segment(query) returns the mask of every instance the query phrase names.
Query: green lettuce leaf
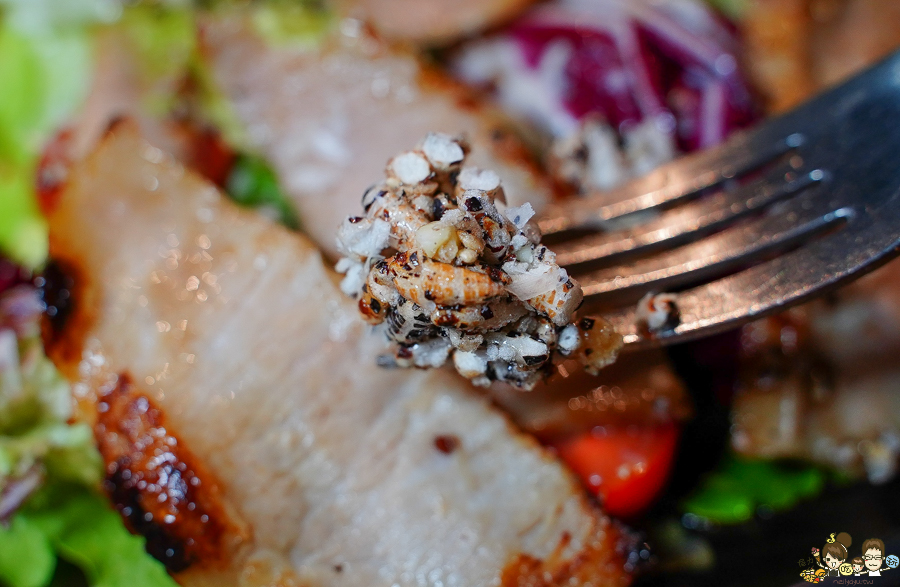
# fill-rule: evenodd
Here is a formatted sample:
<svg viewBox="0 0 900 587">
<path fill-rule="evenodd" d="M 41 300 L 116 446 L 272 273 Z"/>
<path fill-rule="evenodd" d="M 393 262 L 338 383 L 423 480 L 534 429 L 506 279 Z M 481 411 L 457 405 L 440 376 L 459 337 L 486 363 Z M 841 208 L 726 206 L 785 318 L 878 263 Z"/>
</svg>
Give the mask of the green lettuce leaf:
<svg viewBox="0 0 900 587">
<path fill-rule="evenodd" d="M 27 164 L 17 167 L 0 163 L 0 253 L 26 267 L 35 268 L 43 264 L 48 254 L 47 225 L 37 206 L 31 180 L 33 176 L 32 167 Z M 0 123 L 0 143 L 3 141 L 2 123 Z M 4 147 L 0 144 L 0 151 Z"/>
<path fill-rule="evenodd" d="M 798 501 L 818 495 L 824 487 L 825 475 L 823 471 L 812 466 L 744 458 L 730 455 L 720 467 L 706 478 L 697 490 L 683 502 L 682 507 L 684 511 L 717 524 L 736 524 L 749 520 L 759 508 L 766 508 L 772 511 L 782 511 L 792 508 Z"/>
<path fill-rule="evenodd" d="M 4 8 L 3 19 L 0 23 L 0 147 L 0 252 L 28 267 L 35 268 L 45 261 L 47 250 L 47 228 L 36 203 L 33 184 L 34 172 L 40 148 L 51 132 L 82 102 L 87 91 L 91 64 L 90 41 L 87 31 L 72 29 L 47 31 L 35 26 L 27 7 L 47 4 L 28 0 L 0 0 L 0 8 Z"/>
<path fill-rule="evenodd" d="M 241 205 L 259 209 L 264 213 L 269 215 L 286 226 L 295 230 L 299 228 L 299 220 L 292 203 L 280 188 L 276 175 L 263 159 L 255 156 L 239 155 L 226 181 L 225 190 L 228 196 Z"/>
<path fill-rule="evenodd" d="M 30 134 L 39 121 L 41 116 L 44 89 L 39 56 L 28 38 L 8 28 L 2 28 L 0 34 L 0 87 L 4 88 L 3 98 L 0 102 L 0 159 L 7 167 L 11 164 L 22 164 L 29 151 Z"/>
<path fill-rule="evenodd" d="M 49 582 L 55 568 L 56 558 L 52 544 L 40 527 L 24 515 L 18 514 L 12 519 L 8 528 L 0 530 L 0 581 L 11 587 L 41 587 Z"/>
<path fill-rule="evenodd" d="M 130 534 L 124 526 L 118 513 L 111 509 L 106 499 L 84 486 L 62 483 L 55 483 L 45 487 L 15 516 L 9 529 L 0 532 L 0 551 L 6 551 L 4 546 L 15 543 L 17 558 L 6 557 L 0 552 L 0 580 L 14 587 L 38 587 L 47 583 L 55 565 L 55 553 L 83 570 L 91 585 L 97 587 L 175 587 L 176 583 L 167 573 L 164 566 L 146 553 L 143 538 Z M 25 540 L 29 541 L 30 549 L 21 545 Z"/>
</svg>

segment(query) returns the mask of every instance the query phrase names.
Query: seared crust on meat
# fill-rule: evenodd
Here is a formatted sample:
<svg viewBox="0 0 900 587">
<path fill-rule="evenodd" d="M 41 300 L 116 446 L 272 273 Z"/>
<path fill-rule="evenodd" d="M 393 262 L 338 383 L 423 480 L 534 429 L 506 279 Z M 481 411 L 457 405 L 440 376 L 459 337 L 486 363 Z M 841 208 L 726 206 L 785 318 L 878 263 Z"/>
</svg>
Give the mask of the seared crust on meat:
<svg viewBox="0 0 900 587">
<path fill-rule="evenodd" d="M 89 286 L 76 260 L 69 260 L 61 256 L 49 263 L 45 272 L 45 285 L 42 289 L 45 303 L 55 311 L 45 314 L 42 326 L 42 335 L 45 351 L 67 377 L 72 378 L 80 360 L 84 344 L 84 337 L 94 322 L 93 310 L 99 306 L 93 298 L 97 289 Z M 64 307 L 56 298 L 65 298 Z"/>
<path fill-rule="evenodd" d="M 574 555 L 564 556 L 563 553 L 570 544 L 571 536 L 566 533 L 562 536 L 556 550 L 544 560 L 527 555 L 521 554 L 508 563 L 501 574 L 500 587 L 560 587 L 572 585 L 584 586 L 597 585 L 595 586 L 618 585 L 621 578 L 616 563 L 611 562 L 606 553 L 621 549 L 621 537 L 615 525 L 605 520 L 599 522 L 593 539 Z"/>
<path fill-rule="evenodd" d="M 616 586 L 629 582 L 621 554 L 616 549 L 619 535 L 562 466 L 450 373 L 384 370 L 374 363 L 380 349 L 351 301 L 344 298 L 318 252 L 306 239 L 222 199 L 215 188 L 145 143 L 129 125 L 119 125 L 89 158 L 74 167 L 58 207 L 50 214 L 51 255 L 75 270 L 79 298 L 61 335 L 73 351 L 52 356 L 69 377 L 88 417 L 116 435 L 100 437 L 117 488 L 127 489 L 136 474 L 152 484 L 160 475 L 150 464 L 155 457 L 172 452 L 174 469 L 201 479 L 200 489 L 219 488 L 187 499 L 210 517 L 206 523 L 188 516 L 172 530 L 180 545 L 194 539 L 193 565 L 176 576 L 185 585 L 413 585 L 425 581 L 475 585 L 496 584 L 511 561 L 541 560 L 550 573 L 564 579 L 567 560 L 596 582 Z M 202 547 L 203 533 L 221 506 L 224 536 L 245 538 L 232 552 L 231 537 Z M 151 503 L 152 493 L 127 496 L 156 518 L 169 510 Z M 75 323 L 85 326 L 77 338 L 69 330 Z M 130 374 L 131 384 L 122 384 L 121 372 Z"/>
<path fill-rule="evenodd" d="M 239 543 L 248 538 L 247 530 L 239 526 L 224 506 L 217 483 L 190 452 L 166 426 L 164 415 L 149 397 L 137 389 L 128 374 L 119 374 L 116 387 L 98 397 L 95 433 L 98 446 L 106 464 L 106 478 L 104 485 L 113 503 L 132 530 L 147 537 L 147 551 L 164 563 L 170 572 L 180 572 L 199 562 L 205 566 L 218 567 L 226 566 Z"/>
</svg>

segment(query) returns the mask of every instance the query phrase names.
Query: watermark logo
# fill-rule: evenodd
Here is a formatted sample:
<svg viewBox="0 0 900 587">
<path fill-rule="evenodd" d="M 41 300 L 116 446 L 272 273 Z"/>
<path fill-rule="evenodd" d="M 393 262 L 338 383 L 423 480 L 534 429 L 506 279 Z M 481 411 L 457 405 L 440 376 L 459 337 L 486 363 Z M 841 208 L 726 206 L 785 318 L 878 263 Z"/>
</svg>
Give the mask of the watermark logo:
<svg viewBox="0 0 900 587">
<path fill-rule="evenodd" d="M 881 577 L 882 573 L 896 569 L 900 564 L 900 557 L 893 554 L 886 554 L 884 542 L 878 538 L 869 538 L 862 542 L 859 556 L 851 556 L 852 537 L 847 532 L 831 533 L 821 550 L 815 546 L 811 550 L 812 557 L 800 558 L 799 565 L 804 568 L 799 575 L 807 582 L 816 583 L 823 581 L 826 577 L 847 578 L 834 583 L 849 584 L 875 584 L 875 577 Z"/>
</svg>

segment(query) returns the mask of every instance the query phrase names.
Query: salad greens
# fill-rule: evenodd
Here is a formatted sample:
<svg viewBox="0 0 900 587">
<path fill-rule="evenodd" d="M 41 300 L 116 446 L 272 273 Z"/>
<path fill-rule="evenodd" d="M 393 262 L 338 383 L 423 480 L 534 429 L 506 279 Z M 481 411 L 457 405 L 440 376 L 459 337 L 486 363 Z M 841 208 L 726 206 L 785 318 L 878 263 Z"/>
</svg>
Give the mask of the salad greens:
<svg viewBox="0 0 900 587">
<path fill-rule="evenodd" d="M 733 20 L 738 20 L 745 14 L 748 8 L 749 0 L 707 0 L 708 3 L 723 14 Z"/>
<path fill-rule="evenodd" d="M 68 384 L 45 356 L 37 332 L 16 341 L 12 330 L 1 330 L 0 335 L 0 488 L 4 488 L 8 481 L 20 478 L 40 464 L 49 478 L 76 482 L 89 486 L 96 486 L 101 479 L 102 464 L 93 444 L 92 432 L 86 424 L 67 424 L 72 414 L 72 403 Z"/>
<path fill-rule="evenodd" d="M 825 476 L 822 470 L 811 466 L 796 466 L 780 462 L 749 459 L 731 455 L 717 470 L 707 477 L 698 490 L 688 497 L 682 505 L 684 511 L 714 523 L 723 524 L 734 524 L 749 520 L 759 508 L 766 508 L 772 511 L 781 511 L 789 509 L 802 499 L 813 497 L 819 494 L 824 486 Z"/>
<path fill-rule="evenodd" d="M 162 565 L 143 550 L 144 538 L 130 535 L 120 517 L 98 491 L 103 471 L 90 427 L 83 423 L 69 424 L 73 408 L 69 386 L 43 353 L 37 313 L 10 326 L 0 317 L 0 522 L 0 583 L 13 587 L 38 587 L 49 584 L 60 558 L 80 568 L 91 585 L 110 587 L 133 585 L 175 586 Z M 67 1 L 63 0 L 0 0 L 0 101 L 0 254 L 31 270 L 41 268 L 47 256 L 47 228 L 35 199 L 34 178 L 41 147 L 54 131 L 84 101 L 89 85 L 93 48 L 92 27 L 121 17 L 121 4 L 112 0 Z M 130 31 L 149 53 L 152 46 L 169 48 L 174 35 L 185 33 L 184 27 L 177 31 L 170 20 L 157 30 L 128 11 Z M 38 304 L 35 291 L 26 285 L 3 293 L 3 303 Z"/>
<path fill-rule="evenodd" d="M 222 131 L 229 143 L 248 150 L 246 138 L 227 102 L 218 95 L 199 55 L 192 2 L 172 1 L 146 2 L 124 8 L 120 0 L 0 0 L 0 103 L 0 263 L 6 258 L 31 271 L 40 270 L 48 253 L 47 228 L 36 199 L 34 180 L 42 146 L 86 99 L 95 54 L 103 27 L 125 40 L 134 56 L 145 112 L 163 118 L 179 105 L 178 82 L 188 77 L 197 83 L 196 104 L 206 120 Z M 43 352 L 38 326 L 39 310 L 10 328 L 0 308 L 0 584 L 16 587 L 39 587 L 51 584 L 59 559 L 80 569 L 92 586 L 175 586 L 162 565 L 144 551 L 144 538 L 132 535 L 98 490 L 104 470 L 88 424 L 70 422 L 72 407 L 70 388 Z M 275 175 L 259 157 L 238 154 L 225 182 L 226 191 L 239 203 L 267 210 L 288 226 L 297 228 L 297 217 L 277 183 Z M 254 23 L 263 35 L 275 42 L 313 45 L 334 21 L 324 9 L 311 10 L 303 3 L 269 1 L 254 10 Z M 33 288 L 23 284 L 15 290 L 0 291 L 4 304 L 16 296 L 16 303 L 40 306 Z"/>
<path fill-rule="evenodd" d="M 92 431 L 86 423 L 69 423 L 73 409 L 69 386 L 44 354 L 39 332 L 39 309 L 22 321 L 20 313 L 13 311 L 13 328 L 0 328 L 0 518 L 8 524 L 0 528 L 0 582 L 11 587 L 38 587 L 49 584 L 59 557 L 82 569 L 91 585 L 109 587 L 140 585 L 175 586 L 162 565 L 144 551 L 144 538 L 130 535 L 121 519 L 98 490 L 103 472 L 102 460 L 94 444 Z M 2 292 L 3 307 L 18 303 L 20 308 L 40 308 L 35 290 L 29 285 L 20 285 Z M 0 321 L 8 317 L 0 313 Z"/>
<path fill-rule="evenodd" d="M 33 268 L 41 265 L 47 253 L 46 228 L 33 196 L 32 180 L 39 149 L 48 136 L 83 100 L 87 91 L 91 65 L 91 45 L 87 24 L 108 22 L 117 18 L 122 6 L 112 0 L 88 0 L 77 2 L 62 0 L 0 0 L 0 86 L 3 90 L 0 100 L 0 251 L 24 265 Z"/>
<path fill-rule="evenodd" d="M 46 227 L 33 196 L 32 180 L 39 149 L 48 136 L 83 100 L 87 92 L 91 61 L 90 40 L 82 23 L 101 22 L 112 17 L 111 1 L 66 2 L 62 0 L 0 0 L 0 86 L 3 90 L 0 100 L 0 251 L 24 265 L 33 268 L 42 264 L 47 252 Z"/>
<path fill-rule="evenodd" d="M 224 186 L 227 193 L 233 200 L 242 205 L 259 209 L 264 213 L 269 213 L 278 221 L 290 228 L 299 229 L 299 222 L 293 206 L 280 188 L 274 172 L 263 159 L 255 156 L 240 155 L 236 159 Z"/>
<path fill-rule="evenodd" d="M 96 492 L 83 486 L 58 482 L 47 485 L 25 505 L 13 519 L 8 529 L 0 534 L 0 581 L 12 587 L 40 587 L 48 583 L 53 574 L 57 556 L 77 565 L 85 574 L 91 585 L 98 587 L 166 587 L 175 585 L 161 564 L 144 552 L 144 539 L 130 534 L 125 528 L 118 513 L 110 509 L 107 500 Z"/>
<path fill-rule="evenodd" d="M 49 583 L 59 556 L 83 570 L 92 585 L 113 587 L 128 585 L 174 585 L 161 564 L 143 550 L 144 539 L 128 533 L 120 517 L 97 491 L 103 474 L 103 462 L 94 444 L 92 431 L 86 423 L 69 423 L 73 409 L 69 386 L 44 354 L 39 332 L 39 311 L 35 311 L 23 321 L 20 312 L 10 312 L 15 317 L 13 328 L 0 328 L 0 517 L 9 523 L 0 529 L 0 582 L 13 587 L 39 587 Z M 18 304 L 20 308 L 40 308 L 35 290 L 27 284 L 4 291 L 0 300 L 5 305 Z M 42 481 L 44 486 L 29 496 Z"/>
<path fill-rule="evenodd" d="M 0 97 L 0 253 L 29 268 L 38 268 L 47 256 L 46 225 L 36 204 L 32 184 L 40 149 L 53 131 L 83 103 L 89 86 L 96 27 L 116 21 L 116 30 L 126 36 L 138 59 L 139 77 L 145 88 L 145 109 L 152 114 L 163 115 L 172 109 L 175 98 L 171 81 L 188 72 L 199 82 L 202 111 L 224 133 L 229 143 L 248 150 L 247 140 L 228 104 L 218 96 L 200 61 L 196 44 L 194 12 L 173 6 L 190 7 L 190 2 L 142 3 L 123 10 L 120 2 L 112 0 L 0 0 L 0 88 L 5 88 Z M 335 21 L 326 10 L 308 8 L 307 3 L 266 2 L 254 10 L 254 23 L 263 35 L 276 42 L 314 45 Z M 287 209 L 286 198 L 276 208 Z"/>
</svg>

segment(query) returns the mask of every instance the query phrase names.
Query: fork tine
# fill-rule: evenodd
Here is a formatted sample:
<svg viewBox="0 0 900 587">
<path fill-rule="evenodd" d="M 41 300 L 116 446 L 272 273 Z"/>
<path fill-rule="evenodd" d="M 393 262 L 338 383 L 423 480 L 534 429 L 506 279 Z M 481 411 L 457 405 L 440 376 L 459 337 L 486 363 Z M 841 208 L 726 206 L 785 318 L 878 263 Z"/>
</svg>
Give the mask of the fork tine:
<svg viewBox="0 0 900 587">
<path fill-rule="evenodd" d="M 606 315 L 631 349 L 681 342 L 726 330 L 805 301 L 871 271 L 900 254 L 900 126 L 892 123 L 900 118 L 900 50 L 867 71 L 813 99 L 793 111 L 766 122 L 739 139 L 737 151 L 750 150 L 775 143 L 777 137 L 787 135 L 806 142 L 798 154 L 808 167 L 828 170 L 828 183 L 773 206 L 765 218 L 743 222 L 708 238 L 663 254 L 659 259 L 645 258 L 623 268 L 596 272 L 584 281 L 588 295 L 629 285 L 633 297 L 642 291 L 692 287 L 673 296 L 681 320 L 672 328 L 648 334 L 635 320 L 635 304 Z M 558 223 L 563 229 L 604 224 L 596 214 L 586 220 Z M 718 155 L 738 155 L 731 140 L 728 148 L 716 150 Z M 690 167 L 683 177 L 699 178 L 698 168 Z M 732 274 L 693 288 L 693 284 L 725 274 Z M 773 257 L 758 263 L 760 254 L 778 253 Z M 573 214 L 591 214 L 576 204 Z M 832 211 L 830 219 L 817 216 L 823 211 Z M 710 160 L 702 157 L 688 160 L 708 164 Z M 807 236 L 823 231 L 807 242 Z"/>
<path fill-rule="evenodd" d="M 547 235 L 580 228 L 596 228 L 613 219 L 637 212 L 670 204 L 759 168 L 803 144 L 805 137 L 796 133 L 779 140 L 757 135 L 740 135 L 721 147 L 691 155 L 665 165 L 644 177 L 612 190 L 554 203 L 546 208 L 539 223 L 542 234 Z"/>
<path fill-rule="evenodd" d="M 635 309 L 633 304 L 616 312 L 604 315 L 623 336 L 628 349 L 638 349 L 686 341 L 724 331 L 751 320 L 763 317 L 826 292 L 879 267 L 896 256 L 900 250 L 900 233 L 872 228 L 887 223 L 892 226 L 900 226 L 900 191 L 896 191 L 889 201 L 873 207 L 866 206 L 848 220 L 845 227 L 785 254 L 729 276 L 677 294 L 676 302 L 680 315 L 680 322 L 674 329 L 650 335 L 641 331 L 635 320 Z"/>
<path fill-rule="evenodd" d="M 591 302 L 623 303 L 636 300 L 648 291 L 666 291 L 709 280 L 735 269 L 751 265 L 765 257 L 784 251 L 805 242 L 843 222 L 853 214 L 851 208 L 842 208 L 826 214 L 804 208 L 801 201 L 792 210 L 780 213 L 777 217 L 766 216 L 739 227 L 727 230 L 711 237 L 655 257 L 647 258 L 630 265 L 599 270 L 577 277 L 587 297 L 592 297 Z"/>
<path fill-rule="evenodd" d="M 786 182 L 784 177 L 794 169 L 789 166 L 781 166 L 760 180 L 734 190 L 722 192 L 664 213 L 639 227 L 616 230 L 554 245 L 553 248 L 561 265 L 574 265 L 599 260 L 612 261 L 626 254 L 640 254 L 655 249 L 669 248 L 696 240 L 745 216 L 762 210 L 775 203 L 792 197 L 823 180 L 826 175 L 820 170 L 814 170 Z"/>
</svg>

